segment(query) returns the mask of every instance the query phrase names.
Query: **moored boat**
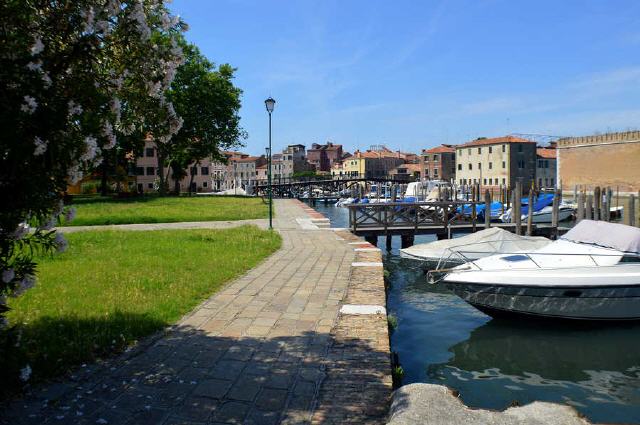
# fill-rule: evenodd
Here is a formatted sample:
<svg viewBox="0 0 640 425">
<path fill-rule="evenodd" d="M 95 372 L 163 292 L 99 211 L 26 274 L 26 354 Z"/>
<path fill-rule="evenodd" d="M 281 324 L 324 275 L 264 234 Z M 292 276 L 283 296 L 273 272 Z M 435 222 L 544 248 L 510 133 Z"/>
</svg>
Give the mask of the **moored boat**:
<svg viewBox="0 0 640 425">
<path fill-rule="evenodd" d="M 482 258 L 451 269 L 442 280 L 454 293 L 470 304 L 482 311 L 493 316 L 515 314 L 533 317 L 587 320 L 640 320 L 640 229 L 620 224 L 583 220 L 560 239 L 540 249 L 527 253 L 502 254 Z"/>
</svg>

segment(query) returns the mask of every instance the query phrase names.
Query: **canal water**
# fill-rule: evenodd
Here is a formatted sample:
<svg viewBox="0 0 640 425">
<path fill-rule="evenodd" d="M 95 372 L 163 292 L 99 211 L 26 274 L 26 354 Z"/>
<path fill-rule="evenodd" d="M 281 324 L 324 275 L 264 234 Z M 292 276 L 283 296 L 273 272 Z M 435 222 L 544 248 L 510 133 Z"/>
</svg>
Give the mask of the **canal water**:
<svg viewBox="0 0 640 425">
<path fill-rule="evenodd" d="M 428 284 L 421 262 L 399 258 L 400 238 L 395 236 L 391 252 L 385 252 L 385 238 L 379 238 L 379 246 L 384 252 L 385 269 L 391 273 L 387 305 L 388 311 L 398 318 L 398 326 L 391 336 L 391 348 L 397 353 L 404 372 L 403 384 L 419 382 L 441 384 L 458 390 L 464 403 L 472 407 L 502 410 L 516 403 L 522 405 L 538 400 L 569 404 L 593 422 L 622 423 L 640 423 L 640 325 L 581 326 L 492 320 L 440 286 Z M 316 209 L 331 219 L 332 227 L 348 227 L 348 213 L 346 209 L 318 203 Z M 414 239 L 416 244 L 435 240 L 434 236 L 419 236 Z"/>
</svg>

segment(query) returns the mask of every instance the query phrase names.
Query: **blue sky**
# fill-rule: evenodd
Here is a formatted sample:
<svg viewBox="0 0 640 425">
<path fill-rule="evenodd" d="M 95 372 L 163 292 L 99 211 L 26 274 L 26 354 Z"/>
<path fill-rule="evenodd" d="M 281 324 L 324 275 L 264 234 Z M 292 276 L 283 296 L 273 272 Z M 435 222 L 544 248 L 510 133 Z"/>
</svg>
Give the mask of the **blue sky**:
<svg viewBox="0 0 640 425">
<path fill-rule="evenodd" d="M 290 143 L 341 142 L 350 151 L 384 143 L 390 148 L 414 151 L 444 143 L 461 143 L 478 137 L 520 133 L 556 135 L 580 135 L 640 127 L 640 0 L 548 0 L 525 1 L 503 0 L 416 1 L 292 0 L 251 1 L 247 0 L 176 0 L 169 6 L 191 26 L 186 36 L 216 63 L 228 63 L 238 68 L 236 83 L 243 90 L 242 125 L 249 134 L 244 151 L 262 154 L 267 143 L 267 115 L 262 101 L 271 94 L 277 101 L 272 123 L 274 151 Z"/>
</svg>

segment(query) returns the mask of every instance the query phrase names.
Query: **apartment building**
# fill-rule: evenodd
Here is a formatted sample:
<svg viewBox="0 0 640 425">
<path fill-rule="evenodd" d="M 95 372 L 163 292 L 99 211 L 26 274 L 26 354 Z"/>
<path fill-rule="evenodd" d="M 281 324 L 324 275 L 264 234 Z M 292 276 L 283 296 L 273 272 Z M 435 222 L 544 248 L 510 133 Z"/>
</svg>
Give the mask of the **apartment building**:
<svg viewBox="0 0 640 425">
<path fill-rule="evenodd" d="M 155 143 L 151 139 L 145 140 L 142 156 L 137 158 L 135 166 L 136 184 L 136 188 L 138 192 L 156 192 L 159 179 L 157 151 Z M 191 165 L 188 170 L 186 176 L 181 179 L 179 183 L 181 191 L 188 191 L 190 182 L 192 192 L 210 192 L 214 190 L 211 177 L 212 162 L 207 158 Z M 163 171 L 167 179 L 168 186 L 172 191 L 175 186 L 170 168 L 164 167 Z M 191 180 L 191 174 L 193 177 L 193 183 Z"/>
<path fill-rule="evenodd" d="M 516 181 L 520 181 L 525 189 L 529 188 L 534 181 L 536 170 L 536 143 L 526 139 L 514 136 L 506 136 L 494 138 L 482 138 L 457 146 L 455 154 L 456 168 L 455 179 L 458 184 L 463 185 L 479 183 L 483 187 L 496 187 L 502 185 L 515 186 Z"/>
<path fill-rule="evenodd" d="M 444 144 L 434 148 L 422 150 L 421 159 L 421 174 L 425 179 L 434 180 L 439 180 L 448 181 L 455 180 L 456 174 L 456 150 L 454 146 Z"/>
<path fill-rule="evenodd" d="M 536 161 L 536 184 L 538 188 L 555 188 L 557 181 L 556 156 L 557 152 L 554 146 L 551 148 L 537 148 L 536 153 L 537 158 Z"/>
<path fill-rule="evenodd" d="M 640 131 L 629 131 L 588 136 L 563 138 L 557 141 L 557 175 L 562 184 L 562 190 L 573 190 L 575 186 L 590 188 L 597 186 L 605 187 L 609 186 L 621 192 L 630 192 L 637 193 L 640 189 Z"/>
<path fill-rule="evenodd" d="M 364 177 L 368 178 L 375 177 L 383 177 L 388 176 L 390 171 L 399 165 L 404 164 L 405 160 L 396 152 L 390 151 L 376 151 L 368 150 L 361 153 L 358 149 L 349 157 L 342 161 L 342 165 L 331 169 L 332 176 L 355 177 Z"/>
<path fill-rule="evenodd" d="M 322 145 L 315 143 L 313 143 L 311 148 L 307 150 L 307 160 L 309 164 L 313 165 L 317 172 L 330 172 L 335 162 L 340 162 L 343 156 L 343 150 L 342 145 L 335 145 L 329 141 L 326 144 Z"/>
<path fill-rule="evenodd" d="M 412 181 L 417 181 L 421 180 L 423 169 L 422 165 L 418 163 L 404 163 L 406 164 L 399 165 L 394 168 L 390 170 L 388 174 L 390 178 L 397 180 Z"/>
</svg>

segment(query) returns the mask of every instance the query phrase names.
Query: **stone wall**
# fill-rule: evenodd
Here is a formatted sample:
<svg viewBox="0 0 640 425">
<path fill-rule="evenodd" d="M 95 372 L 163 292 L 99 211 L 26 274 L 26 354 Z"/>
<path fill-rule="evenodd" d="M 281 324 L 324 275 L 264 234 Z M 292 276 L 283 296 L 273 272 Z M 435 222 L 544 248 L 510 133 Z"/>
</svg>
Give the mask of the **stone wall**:
<svg viewBox="0 0 640 425">
<path fill-rule="evenodd" d="M 626 133 L 614 133 L 602 135 L 559 139 L 558 144 L 558 178 L 562 183 L 563 189 L 572 190 L 574 186 L 589 188 L 596 186 L 609 186 L 622 192 L 636 192 L 640 190 L 640 132 L 628 132 Z"/>
</svg>

